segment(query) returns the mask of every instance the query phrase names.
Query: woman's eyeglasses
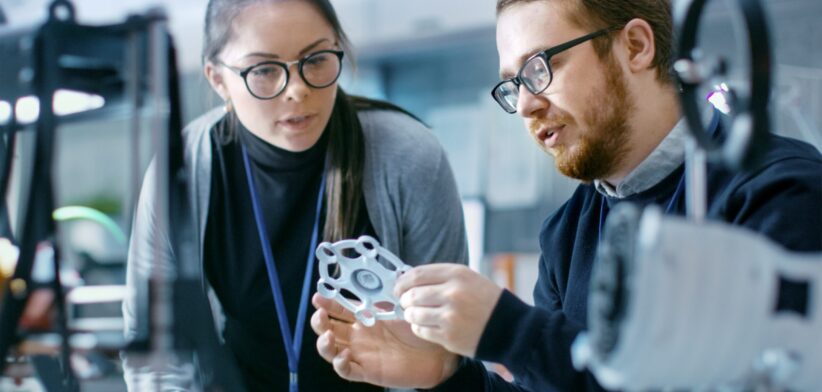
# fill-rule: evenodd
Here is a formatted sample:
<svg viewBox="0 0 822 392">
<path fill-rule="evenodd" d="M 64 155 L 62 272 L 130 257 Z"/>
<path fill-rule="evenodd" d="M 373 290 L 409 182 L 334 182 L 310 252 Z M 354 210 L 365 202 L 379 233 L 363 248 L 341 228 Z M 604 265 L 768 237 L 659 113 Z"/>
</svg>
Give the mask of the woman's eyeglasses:
<svg viewBox="0 0 822 392">
<path fill-rule="evenodd" d="M 219 63 L 243 78 L 248 91 L 256 98 L 266 100 L 275 98 L 285 90 L 290 77 L 289 67 L 297 63 L 298 72 L 303 81 L 308 85 L 314 88 L 324 88 L 333 84 L 338 78 L 341 72 L 344 51 L 335 50 L 323 50 L 312 53 L 301 59 L 289 62 L 271 61 L 262 62 L 243 69 L 230 66 L 220 61 Z"/>
</svg>

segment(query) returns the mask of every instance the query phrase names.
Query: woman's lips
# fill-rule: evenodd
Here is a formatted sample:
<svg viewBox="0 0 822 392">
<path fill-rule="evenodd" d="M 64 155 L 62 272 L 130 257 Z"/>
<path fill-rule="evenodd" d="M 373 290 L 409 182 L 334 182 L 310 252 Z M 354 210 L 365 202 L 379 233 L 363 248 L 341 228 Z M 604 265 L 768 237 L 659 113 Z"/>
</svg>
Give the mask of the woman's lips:
<svg viewBox="0 0 822 392">
<path fill-rule="evenodd" d="M 277 122 L 277 124 L 283 127 L 287 128 L 291 130 L 298 131 L 307 129 L 312 123 L 316 116 L 312 114 L 308 114 L 306 115 L 297 115 L 289 116 Z"/>
</svg>

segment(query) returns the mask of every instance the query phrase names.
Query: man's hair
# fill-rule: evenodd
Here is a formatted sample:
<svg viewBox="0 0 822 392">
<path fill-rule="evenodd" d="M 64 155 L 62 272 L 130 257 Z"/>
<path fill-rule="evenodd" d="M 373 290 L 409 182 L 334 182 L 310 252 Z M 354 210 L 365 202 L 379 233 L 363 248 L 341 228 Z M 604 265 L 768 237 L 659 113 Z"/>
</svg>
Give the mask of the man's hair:
<svg viewBox="0 0 822 392">
<path fill-rule="evenodd" d="M 538 1 L 543 1 L 558 5 L 564 9 L 572 24 L 591 32 L 613 26 L 623 26 L 635 18 L 642 19 L 649 23 L 653 31 L 655 44 L 655 53 L 652 66 L 657 72 L 657 79 L 664 83 L 673 83 L 674 79 L 671 73 L 674 53 L 673 28 L 671 10 L 671 0 L 512 0 L 497 0 L 497 16 L 513 5 Z M 613 36 L 607 35 L 592 41 L 595 51 L 601 59 L 609 55 Z"/>
</svg>

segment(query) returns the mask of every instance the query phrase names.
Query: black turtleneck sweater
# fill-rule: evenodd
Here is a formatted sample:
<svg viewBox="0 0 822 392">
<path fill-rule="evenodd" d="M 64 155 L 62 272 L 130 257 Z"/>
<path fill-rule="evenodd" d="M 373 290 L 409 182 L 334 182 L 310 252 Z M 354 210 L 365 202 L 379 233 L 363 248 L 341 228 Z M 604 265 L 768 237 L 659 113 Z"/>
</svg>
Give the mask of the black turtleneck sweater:
<svg viewBox="0 0 822 392">
<path fill-rule="evenodd" d="M 239 125 L 237 137 L 227 142 L 220 131 L 226 120 L 222 120 L 212 131 L 213 166 L 209 208 L 204 245 L 204 262 L 207 279 L 215 291 L 225 311 L 226 323 L 223 336 L 238 365 L 248 391 L 287 391 L 289 384 L 288 363 L 255 220 L 242 154 L 242 144 L 246 146 L 258 194 L 258 198 L 272 250 L 290 326 L 293 334 L 300 301 L 327 142 L 325 134 L 311 149 L 296 153 L 274 147 Z M 335 374 L 331 366 L 318 355 L 315 347 L 317 336 L 309 326 L 313 307 L 308 303 L 299 367 L 299 386 L 301 391 L 373 391 L 381 388 L 345 381 Z M 376 236 L 362 201 L 358 233 Z M 309 298 L 316 290 L 319 270 L 314 267 Z M 321 241 L 325 212 L 321 216 L 319 231 Z"/>
</svg>

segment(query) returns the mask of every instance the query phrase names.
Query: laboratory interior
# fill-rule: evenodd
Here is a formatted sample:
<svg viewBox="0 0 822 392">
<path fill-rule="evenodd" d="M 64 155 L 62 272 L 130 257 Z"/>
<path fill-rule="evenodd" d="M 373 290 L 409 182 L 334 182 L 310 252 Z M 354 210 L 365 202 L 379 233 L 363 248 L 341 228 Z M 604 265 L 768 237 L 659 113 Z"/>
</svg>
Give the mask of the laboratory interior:
<svg viewBox="0 0 822 392">
<path fill-rule="evenodd" d="M 725 391 L 822 391 L 822 25 L 821 0 L 0 0 L 0 385 L 0 391 Z"/>
</svg>

